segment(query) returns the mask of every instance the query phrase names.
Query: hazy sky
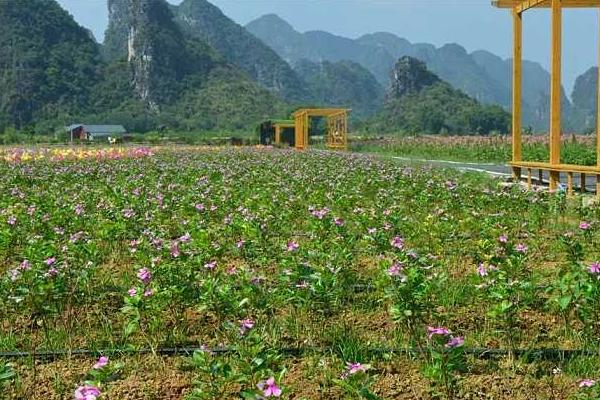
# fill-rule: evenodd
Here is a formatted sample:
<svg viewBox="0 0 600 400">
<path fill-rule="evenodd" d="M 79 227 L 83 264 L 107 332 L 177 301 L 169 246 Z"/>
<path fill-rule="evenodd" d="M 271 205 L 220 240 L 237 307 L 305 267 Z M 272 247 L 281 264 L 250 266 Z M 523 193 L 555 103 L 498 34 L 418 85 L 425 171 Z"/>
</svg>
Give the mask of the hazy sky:
<svg viewBox="0 0 600 400">
<path fill-rule="evenodd" d="M 309 30 L 324 30 L 336 34 L 354 38 L 364 34 L 380 31 L 392 32 L 413 42 L 428 42 L 440 46 L 446 43 L 458 43 L 469 51 L 484 49 L 503 57 L 510 57 L 512 36 L 511 19 L 508 11 L 492 7 L 489 0 L 212 0 L 213 4 L 217 5 L 225 14 L 240 24 L 244 24 L 264 14 L 276 13 L 301 32 Z M 563 62 L 563 83 L 570 93 L 576 77 L 598 63 L 598 10 L 566 10 L 564 19 Z M 533 10 L 524 15 L 524 58 L 539 62 L 548 69 L 550 58 L 550 18 L 547 10 Z M 98 40 L 102 42 L 107 23 L 107 13 L 106 0 L 58 0 L 82 25 L 92 30 Z M 181 0 L 168 0 L 176 4 Z"/>
</svg>

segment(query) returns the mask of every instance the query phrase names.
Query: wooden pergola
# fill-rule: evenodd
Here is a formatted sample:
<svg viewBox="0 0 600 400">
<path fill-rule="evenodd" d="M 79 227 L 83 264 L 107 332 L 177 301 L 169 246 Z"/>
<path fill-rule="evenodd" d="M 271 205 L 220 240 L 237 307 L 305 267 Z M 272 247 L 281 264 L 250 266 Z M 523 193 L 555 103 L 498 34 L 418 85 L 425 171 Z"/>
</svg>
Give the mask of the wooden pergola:
<svg viewBox="0 0 600 400">
<path fill-rule="evenodd" d="M 295 148 L 299 150 L 303 150 L 307 148 L 309 143 L 309 122 L 311 117 L 325 117 L 327 120 L 327 148 L 335 150 L 347 150 L 348 142 L 348 115 L 351 109 L 333 108 L 328 108 L 314 109 L 302 108 L 293 113 L 295 124 Z"/>
<path fill-rule="evenodd" d="M 567 173 L 567 189 L 570 195 L 573 191 L 573 173 L 581 173 L 581 190 L 585 191 L 586 174 L 596 175 L 596 193 L 600 197 L 600 88 L 598 92 L 597 142 L 597 166 L 584 166 L 565 164 L 561 164 L 561 73 L 562 51 L 562 8 L 600 8 L 600 0 L 496 0 L 491 3 L 498 8 L 512 9 L 514 39 L 513 47 L 512 140 L 512 160 L 513 174 L 516 179 L 521 179 L 522 168 L 528 170 L 527 181 L 530 187 L 532 169 L 540 170 L 540 178 L 543 171 L 548 171 L 550 176 L 550 189 L 555 191 L 560 183 L 560 172 Z M 552 35 L 551 60 L 550 127 L 550 153 L 549 162 L 526 162 L 522 160 L 521 146 L 522 142 L 521 108 L 522 86 L 522 13 L 533 8 L 551 8 L 551 29 Z"/>
</svg>

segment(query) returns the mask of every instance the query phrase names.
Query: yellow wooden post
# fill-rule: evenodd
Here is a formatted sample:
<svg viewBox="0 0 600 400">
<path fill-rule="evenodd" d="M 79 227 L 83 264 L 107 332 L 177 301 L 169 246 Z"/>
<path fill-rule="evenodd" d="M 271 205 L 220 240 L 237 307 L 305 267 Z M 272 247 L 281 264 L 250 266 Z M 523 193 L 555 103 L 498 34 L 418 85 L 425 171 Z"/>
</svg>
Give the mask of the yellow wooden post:
<svg viewBox="0 0 600 400">
<path fill-rule="evenodd" d="M 552 60 L 551 73 L 550 134 L 550 165 L 556 165 L 560 164 L 561 131 L 561 75 L 562 31 L 562 0 L 551 0 L 552 18 L 552 52 L 551 56 Z M 550 190 L 556 190 L 560 176 L 558 171 L 550 171 Z"/>
<path fill-rule="evenodd" d="M 573 194 L 573 172 L 569 171 L 568 173 L 567 171 L 567 194 L 568 196 L 572 196 Z"/>
<path fill-rule="evenodd" d="M 521 113 L 522 91 L 522 16 L 515 7 L 512 12 L 513 14 L 513 75 L 512 112 L 512 162 L 518 162 L 522 161 L 521 141 L 522 127 Z M 513 167 L 513 178 L 517 180 L 521 177 L 521 167 Z"/>
<path fill-rule="evenodd" d="M 278 146 L 280 144 L 281 128 L 280 126 L 276 125 L 275 128 L 275 142 Z"/>
<path fill-rule="evenodd" d="M 598 75 L 598 87 L 597 92 L 598 90 L 597 96 L 598 100 L 597 109 L 597 126 L 596 130 L 597 140 L 597 165 L 600 169 L 600 43 L 599 45 L 599 52 Z M 597 175 L 596 184 L 596 193 L 597 197 L 600 197 L 600 175 Z M 600 38 L 600 13 L 599 14 L 599 40 Z M 598 11 L 600 12 L 600 7 Z"/>
</svg>

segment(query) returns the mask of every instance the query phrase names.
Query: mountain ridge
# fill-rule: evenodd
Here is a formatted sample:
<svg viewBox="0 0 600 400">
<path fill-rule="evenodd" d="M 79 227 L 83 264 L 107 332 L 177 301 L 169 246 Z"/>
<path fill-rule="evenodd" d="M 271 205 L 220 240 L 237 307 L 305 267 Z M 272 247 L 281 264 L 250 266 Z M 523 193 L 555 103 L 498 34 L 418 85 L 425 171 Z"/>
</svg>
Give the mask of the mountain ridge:
<svg viewBox="0 0 600 400">
<path fill-rule="evenodd" d="M 386 85 L 389 72 L 400 57 L 407 55 L 424 61 L 430 70 L 455 87 L 486 104 L 497 104 L 508 110 L 511 106 L 511 81 L 505 77 L 510 76 L 512 60 L 496 57 L 494 67 L 484 65 L 482 53 L 493 54 L 484 50 L 469 53 L 461 46 L 455 43 L 450 43 L 439 47 L 426 43 L 413 43 L 388 32 L 378 32 L 363 35 L 356 39 L 351 39 L 331 34 L 321 34 L 320 31 L 298 32 L 287 22 L 273 13 L 248 23 L 245 27 L 289 62 L 304 58 L 315 62 L 349 60 L 356 62 L 371 71 L 381 85 Z M 549 123 L 549 113 L 547 105 L 549 101 L 550 81 L 549 73 L 538 63 L 524 60 L 524 82 L 523 110 L 524 126 L 530 125 L 536 130 L 547 130 Z M 564 115 L 568 117 L 571 106 L 570 101 L 563 88 Z M 285 27 L 283 34 L 275 35 L 271 27 Z"/>
</svg>

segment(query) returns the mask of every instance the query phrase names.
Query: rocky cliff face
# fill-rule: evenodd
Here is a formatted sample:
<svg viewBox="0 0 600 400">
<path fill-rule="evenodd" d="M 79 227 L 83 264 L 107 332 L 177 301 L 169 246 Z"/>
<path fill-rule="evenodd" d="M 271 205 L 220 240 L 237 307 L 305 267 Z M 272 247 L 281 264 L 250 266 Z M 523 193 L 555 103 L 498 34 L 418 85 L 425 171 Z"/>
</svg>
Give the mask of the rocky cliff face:
<svg viewBox="0 0 600 400">
<path fill-rule="evenodd" d="M 179 93 L 184 87 L 184 81 L 194 75 L 195 81 L 199 81 L 218 63 L 216 54 L 206 43 L 188 37 L 181 31 L 169 6 L 164 0 L 109 0 L 109 27 L 106 33 L 105 44 L 105 55 L 112 62 L 126 60 L 131 72 L 131 84 L 135 94 L 151 111 L 158 111 L 161 105 L 170 103 L 175 100 Z"/>
<path fill-rule="evenodd" d="M 243 70 L 264 87 L 279 94 L 285 99 L 296 100 L 305 100 L 307 96 L 303 83 L 289 65 L 274 51 L 241 26 L 237 24 L 222 13 L 217 7 L 205 0 L 185 0 L 179 6 L 173 7 L 177 22 L 184 32 L 207 43 L 220 53 L 226 61 Z"/>
<path fill-rule="evenodd" d="M 440 81 L 439 77 L 428 70 L 425 63 L 412 57 L 404 56 L 398 60 L 391 73 L 391 84 L 388 93 L 388 99 L 397 99 L 407 95 L 419 93 L 424 88 L 430 86 Z"/>
<path fill-rule="evenodd" d="M 572 95 L 573 105 L 573 110 L 571 120 L 571 125 L 583 126 L 585 131 L 589 132 L 594 131 L 596 127 L 597 110 L 598 68 L 593 67 L 577 78 Z"/>
</svg>

